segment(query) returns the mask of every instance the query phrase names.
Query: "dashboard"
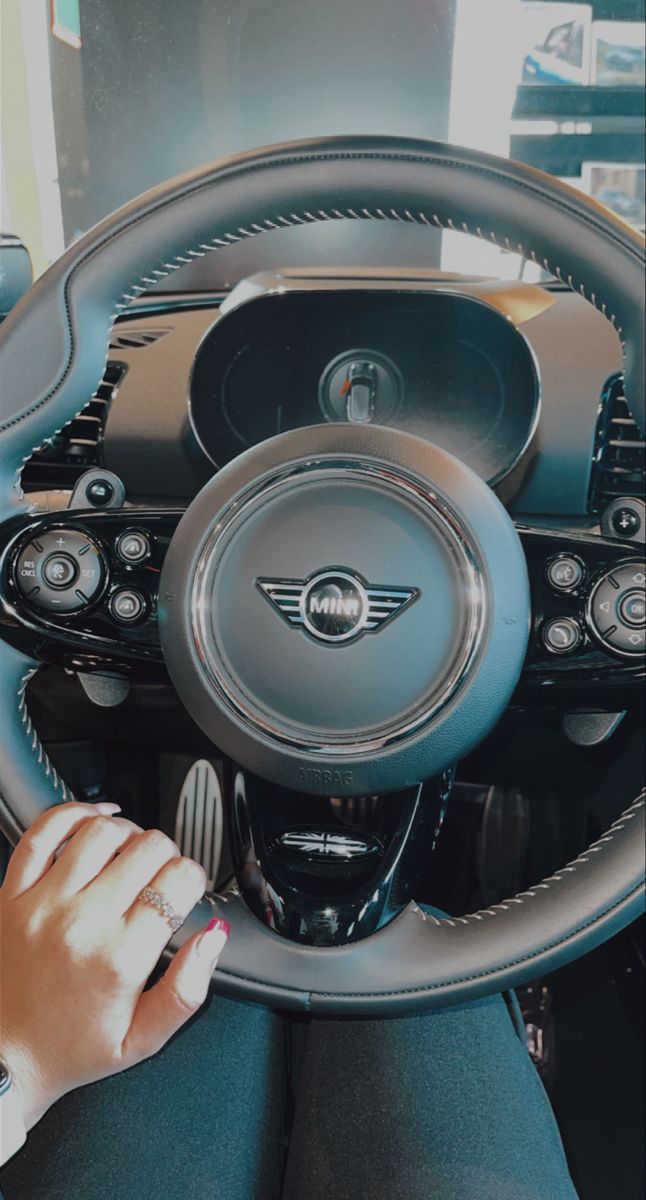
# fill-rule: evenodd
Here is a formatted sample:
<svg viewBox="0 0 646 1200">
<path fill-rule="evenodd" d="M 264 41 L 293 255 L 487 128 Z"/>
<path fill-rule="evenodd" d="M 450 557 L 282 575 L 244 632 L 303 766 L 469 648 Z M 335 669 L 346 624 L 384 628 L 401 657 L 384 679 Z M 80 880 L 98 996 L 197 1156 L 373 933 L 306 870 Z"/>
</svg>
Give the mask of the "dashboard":
<svg viewBox="0 0 646 1200">
<path fill-rule="evenodd" d="M 119 384 L 112 388 L 101 444 L 102 464 L 121 476 L 131 499 L 184 501 L 195 495 L 212 474 L 249 446 L 283 430 L 326 421 L 375 421 L 422 436 L 455 454 L 492 485 L 513 513 L 586 519 L 601 399 L 608 378 L 621 369 L 621 349 L 616 333 L 605 319 L 580 297 L 562 289 L 515 282 L 472 280 L 427 272 L 320 272 L 303 270 L 268 273 L 249 278 L 224 296 L 147 297 L 115 325 L 109 359 Z"/>
<path fill-rule="evenodd" d="M 148 294 L 132 305 L 113 327 L 104 380 L 76 419 L 27 462 L 21 481 L 36 506 L 59 507 L 84 468 L 101 467 L 114 471 L 122 481 L 130 504 L 186 506 L 212 475 L 244 449 L 280 431 L 328 421 L 372 421 L 411 432 L 449 450 L 488 482 L 514 516 L 591 527 L 599 521 L 591 493 L 606 448 L 615 456 L 608 485 L 643 492 L 643 443 L 608 385 L 621 380 L 622 356 L 618 335 L 606 319 L 579 296 L 560 286 L 476 279 L 408 268 L 405 273 L 383 269 L 294 269 L 258 274 L 243 281 L 226 294 Z M 625 458 L 633 455 L 635 472 L 626 476 Z"/>
</svg>

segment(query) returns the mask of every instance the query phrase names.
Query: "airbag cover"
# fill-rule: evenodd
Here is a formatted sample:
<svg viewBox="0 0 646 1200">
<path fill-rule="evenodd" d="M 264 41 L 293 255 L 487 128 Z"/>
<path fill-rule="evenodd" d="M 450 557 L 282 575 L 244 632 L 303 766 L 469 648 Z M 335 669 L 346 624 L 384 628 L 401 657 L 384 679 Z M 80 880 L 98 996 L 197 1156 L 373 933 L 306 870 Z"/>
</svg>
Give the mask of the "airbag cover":
<svg viewBox="0 0 646 1200">
<path fill-rule="evenodd" d="M 356 429 L 338 425 L 287 433 L 243 454 L 205 486 L 180 523 L 167 557 L 161 586 L 160 625 L 166 662 L 181 698 L 200 725 L 218 745 L 248 769 L 297 790 L 341 794 L 392 790 L 442 770 L 463 755 L 497 720 L 515 685 L 524 658 L 529 620 L 528 586 L 522 549 L 509 517 L 486 485 L 450 455 L 415 438 L 382 428 Z"/>
</svg>

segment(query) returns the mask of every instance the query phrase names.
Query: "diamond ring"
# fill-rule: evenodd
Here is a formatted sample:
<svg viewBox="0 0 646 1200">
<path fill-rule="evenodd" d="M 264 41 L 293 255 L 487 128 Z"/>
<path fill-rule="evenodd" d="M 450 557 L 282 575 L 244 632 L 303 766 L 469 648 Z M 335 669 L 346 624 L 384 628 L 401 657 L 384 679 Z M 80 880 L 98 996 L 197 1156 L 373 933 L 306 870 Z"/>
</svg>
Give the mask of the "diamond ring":
<svg viewBox="0 0 646 1200">
<path fill-rule="evenodd" d="M 151 887 L 145 887 L 139 895 L 138 899 L 152 906 L 167 922 L 173 933 L 177 931 L 185 921 L 186 917 L 178 914 L 172 906 L 166 899 L 161 892 Z"/>
</svg>

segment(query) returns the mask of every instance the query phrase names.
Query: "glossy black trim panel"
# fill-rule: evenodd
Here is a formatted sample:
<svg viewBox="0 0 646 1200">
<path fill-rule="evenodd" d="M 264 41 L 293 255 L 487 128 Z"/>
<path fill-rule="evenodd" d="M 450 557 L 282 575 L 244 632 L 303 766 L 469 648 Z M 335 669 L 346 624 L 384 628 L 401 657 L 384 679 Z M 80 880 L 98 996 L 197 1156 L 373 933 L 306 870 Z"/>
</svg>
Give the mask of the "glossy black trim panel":
<svg viewBox="0 0 646 1200">
<path fill-rule="evenodd" d="M 167 549 L 183 510 L 144 510 L 124 508 L 101 511 L 61 511 L 41 516 L 12 520 L 3 527 L 3 544 L 0 553 L 0 636 L 18 649 L 44 662 L 87 672 L 113 670 L 140 678 L 166 678 L 157 625 L 157 608 L 160 571 Z M 53 614 L 38 610 L 21 593 L 16 581 L 16 564 L 23 547 L 44 531 L 71 529 L 85 533 L 100 547 L 105 567 L 105 579 L 95 597 L 81 611 Z M 121 589 L 134 590 L 144 598 L 145 611 L 141 619 L 131 624 L 117 622 L 110 611 L 114 595 Z M 145 532 L 152 548 L 145 561 L 134 565 L 119 559 L 116 548 L 120 536 L 129 530 Z"/>
<path fill-rule="evenodd" d="M 388 924 L 413 900 L 423 880 L 428 880 L 429 867 L 450 798 L 453 771 L 427 783 L 392 795 L 349 801 L 299 794 L 266 783 L 229 765 L 228 782 L 232 812 L 233 857 L 239 890 L 251 910 L 264 925 L 294 942 L 319 946 L 340 946 L 366 937 Z"/>
<path fill-rule="evenodd" d="M 607 700 L 611 691 L 616 704 L 617 691 L 626 691 L 627 698 L 639 696 L 646 673 L 646 658 L 640 654 L 629 660 L 601 647 L 588 620 L 588 600 L 597 582 L 608 571 L 624 563 L 634 563 L 638 568 L 644 561 L 643 550 L 633 544 L 591 533 L 533 528 L 516 525 L 527 559 L 532 595 L 532 628 L 527 659 L 513 702 L 536 701 L 550 702 L 552 697 L 561 704 L 568 693 L 574 698 Z M 569 655 L 551 655 L 542 642 L 541 631 L 547 622 L 558 616 L 570 617 L 579 623 L 583 636 L 579 646 Z M 584 574 L 579 584 L 567 592 L 558 591 L 551 587 L 546 576 L 546 566 L 556 555 L 572 555 L 584 565 Z"/>
</svg>

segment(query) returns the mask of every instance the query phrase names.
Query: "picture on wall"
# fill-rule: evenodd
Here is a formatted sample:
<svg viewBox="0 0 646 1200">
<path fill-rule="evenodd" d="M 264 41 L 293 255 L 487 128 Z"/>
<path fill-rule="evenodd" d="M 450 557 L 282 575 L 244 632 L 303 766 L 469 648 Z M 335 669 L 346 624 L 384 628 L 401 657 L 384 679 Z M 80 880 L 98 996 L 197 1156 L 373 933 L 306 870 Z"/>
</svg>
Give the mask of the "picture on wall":
<svg viewBox="0 0 646 1200">
<path fill-rule="evenodd" d="M 592 82 L 599 86 L 628 86 L 643 87 L 646 83 L 646 24 L 637 22 L 599 21 L 593 23 Z"/>
<path fill-rule="evenodd" d="M 522 80 L 523 84 L 550 85 L 585 85 L 590 83 L 592 32 L 592 6 L 584 4 L 529 2 L 523 4 L 522 24 L 523 28 Z"/>
<path fill-rule="evenodd" d="M 646 201 L 645 197 L 646 171 L 643 165 L 633 164 L 601 162 L 584 162 L 582 165 L 581 188 L 630 224 L 643 231 L 646 222 Z"/>
</svg>

